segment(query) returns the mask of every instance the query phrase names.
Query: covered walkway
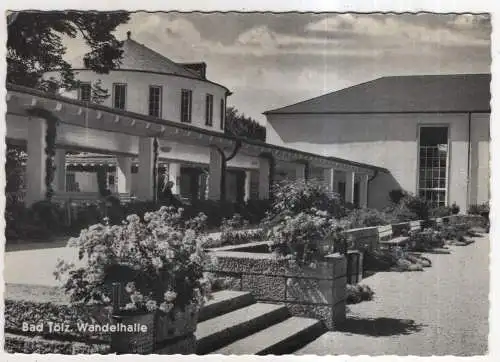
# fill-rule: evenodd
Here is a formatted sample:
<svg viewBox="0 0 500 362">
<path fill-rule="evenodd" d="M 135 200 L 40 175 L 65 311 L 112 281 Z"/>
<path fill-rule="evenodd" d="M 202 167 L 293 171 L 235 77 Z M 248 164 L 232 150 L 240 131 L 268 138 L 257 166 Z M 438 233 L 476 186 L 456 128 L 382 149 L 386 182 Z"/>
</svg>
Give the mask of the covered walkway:
<svg viewBox="0 0 500 362">
<path fill-rule="evenodd" d="M 168 179 L 174 182 L 174 193 L 180 194 L 182 175 L 187 166 L 206 169 L 206 177 L 199 193 L 211 200 L 219 200 L 224 193 L 223 171 L 239 171 L 236 183 L 242 200 L 269 198 L 269 188 L 273 181 L 285 178 L 306 179 L 312 177 L 323 180 L 332 191 L 340 192 L 347 202 L 356 203 L 360 206 L 367 206 L 369 180 L 379 172 L 388 172 L 386 169 L 338 158 L 323 156 L 226 135 L 217 131 L 211 131 L 184 124 L 67 98 L 36 90 L 7 84 L 7 141 L 24 145 L 29 150 L 26 171 L 27 186 L 26 203 L 31 204 L 45 197 L 46 145 L 47 118 L 57 119 L 54 162 L 56 169 L 54 188 L 58 198 L 76 198 L 75 189 L 67 184 L 66 169 L 70 166 L 80 166 L 86 162 L 81 152 L 102 155 L 90 162 L 93 167 L 104 159 L 114 167 L 114 193 L 118 195 L 133 195 L 142 200 L 153 200 L 158 187 L 160 166 L 168 166 Z M 134 186 L 132 171 L 134 167 L 139 169 L 140 175 Z"/>
</svg>

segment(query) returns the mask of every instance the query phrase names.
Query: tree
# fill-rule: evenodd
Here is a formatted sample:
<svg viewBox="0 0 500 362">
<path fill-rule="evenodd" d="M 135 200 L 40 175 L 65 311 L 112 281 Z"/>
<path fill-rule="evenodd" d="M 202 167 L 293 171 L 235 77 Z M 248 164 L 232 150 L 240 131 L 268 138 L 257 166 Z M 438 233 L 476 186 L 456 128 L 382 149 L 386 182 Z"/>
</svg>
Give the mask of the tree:
<svg viewBox="0 0 500 362">
<path fill-rule="evenodd" d="M 93 83 L 91 87 L 91 99 L 92 103 L 101 104 L 107 99 L 110 95 L 108 90 L 102 87 L 102 83 L 101 79 L 99 79 Z"/>
<path fill-rule="evenodd" d="M 265 141 L 266 137 L 266 128 L 261 125 L 256 121 L 250 117 L 246 117 L 244 114 L 240 114 L 238 110 L 234 107 L 227 107 L 226 112 L 226 118 L 225 133 L 230 135 L 243 137 L 247 138 L 261 141 Z"/>
<path fill-rule="evenodd" d="M 118 41 L 112 33 L 119 24 L 126 23 L 129 19 L 129 13 L 124 11 L 112 12 L 66 11 L 48 11 L 44 12 L 24 11 L 9 14 L 7 19 L 8 27 L 7 50 L 7 82 L 48 91 L 60 88 L 72 89 L 77 85 L 70 64 L 63 59 L 66 49 L 63 43 L 63 36 L 74 38 L 80 35 L 90 49 L 84 56 L 84 66 L 98 73 L 104 74 L 120 65 L 122 54 L 122 42 Z M 41 79 L 44 72 L 58 69 L 62 76 L 60 80 L 53 79 L 49 81 Z"/>
</svg>

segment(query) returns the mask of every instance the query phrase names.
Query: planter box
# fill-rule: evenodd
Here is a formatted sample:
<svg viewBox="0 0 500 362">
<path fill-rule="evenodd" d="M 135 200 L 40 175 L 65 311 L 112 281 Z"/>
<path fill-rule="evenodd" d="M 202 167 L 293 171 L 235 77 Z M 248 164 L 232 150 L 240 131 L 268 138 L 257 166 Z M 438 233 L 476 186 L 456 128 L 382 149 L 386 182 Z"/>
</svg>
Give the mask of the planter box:
<svg viewBox="0 0 500 362">
<path fill-rule="evenodd" d="M 289 261 L 278 258 L 273 254 L 264 251 L 268 242 L 251 243 L 209 250 L 210 254 L 217 258 L 217 264 L 208 270 L 221 277 L 231 277 L 234 285 L 239 285 L 239 290 L 251 292 L 257 301 L 262 301 L 286 304 L 293 315 L 322 319 L 328 328 L 333 329 L 345 320 L 345 307 L 347 274 L 347 257 L 337 254 L 332 254 L 325 257 L 323 261 L 318 262 L 316 267 L 291 265 Z"/>
<path fill-rule="evenodd" d="M 346 255 L 347 259 L 347 283 L 355 285 L 361 281 L 363 277 L 363 252 L 356 250 L 349 250 Z"/>
<path fill-rule="evenodd" d="M 377 227 L 368 227 L 364 228 L 360 228 L 348 230 L 344 232 L 347 237 L 352 239 L 352 243 L 350 249 L 358 250 L 363 251 L 373 251 L 378 249 L 379 236 Z"/>
</svg>

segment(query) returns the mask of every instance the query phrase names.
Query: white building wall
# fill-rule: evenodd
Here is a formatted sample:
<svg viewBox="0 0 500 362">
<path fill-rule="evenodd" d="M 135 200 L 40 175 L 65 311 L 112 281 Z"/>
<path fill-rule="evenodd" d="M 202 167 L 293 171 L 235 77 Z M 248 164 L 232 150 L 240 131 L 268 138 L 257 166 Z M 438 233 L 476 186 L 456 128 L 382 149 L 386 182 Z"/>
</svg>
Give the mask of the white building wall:
<svg viewBox="0 0 500 362">
<path fill-rule="evenodd" d="M 490 156 L 489 152 L 490 136 L 489 132 L 490 120 L 490 116 L 488 115 L 477 114 L 472 116 L 471 121 L 471 181 L 470 204 L 480 204 L 489 201 L 490 197 Z"/>
<path fill-rule="evenodd" d="M 449 182 L 448 203 L 456 202 L 464 212 L 467 207 L 468 118 L 468 114 L 385 114 L 383 115 L 268 115 L 268 122 L 275 132 L 270 132 L 271 137 L 268 141 L 281 139 L 287 146 L 315 153 L 343 158 L 387 168 L 393 177 L 380 175 L 370 183 L 369 206 L 381 208 L 389 203 L 388 192 L 399 187 L 413 193 L 417 193 L 418 172 L 418 125 L 444 125 L 449 127 Z M 487 177 L 485 170 L 485 142 L 478 149 L 483 150 L 478 162 L 483 166 L 477 171 L 483 181 Z M 484 134 L 488 122 L 476 121 L 479 133 Z M 484 197 L 485 191 L 478 192 Z"/>
<path fill-rule="evenodd" d="M 113 107 L 113 83 L 127 84 L 125 110 L 147 115 L 149 107 L 149 86 L 162 86 L 162 102 L 161 119 L 180 122 L 181 94 L 182 89 L 192 90 L 192 120 L 190 124 L 199 128 L 222 132 L 220 125 L 220 104 L 221 98 L 225 103 L 227 89 L 217 84 L 206 81 L 172 75 L 156 74 L 143 72 L 119 70 L 112 71 L 108 74 L 98 74 L 92 71 L 83 70 L 75 72 L 75 78 L 83 82 L 95 82 L 101 79 L 101 87 L 108 90 L 110 97 L 103 102 L 104 106 Z M 205 121 L 205 105 L 207 93 L 213 95 L 213 126 L 206 126 Z M 78 98 L 78 91 L 62 92 L 63 97 Z M 49 72 L 44 77 L 58 77 L 57 73 Z"/>
</svg>

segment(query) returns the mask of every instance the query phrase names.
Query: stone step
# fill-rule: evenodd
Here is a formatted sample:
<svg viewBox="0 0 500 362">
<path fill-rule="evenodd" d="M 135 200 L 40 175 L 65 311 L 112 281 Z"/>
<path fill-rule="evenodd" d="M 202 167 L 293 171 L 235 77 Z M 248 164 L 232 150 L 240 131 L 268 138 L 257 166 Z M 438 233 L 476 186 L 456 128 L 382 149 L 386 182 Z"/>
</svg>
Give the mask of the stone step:
<svg viewBox="0 0 500 362">
<path fill-rule="evenodd" d="M 240 339 L 212 353 L 227 355 L 253 355 L 251 354 L 259 355 L 272 354 L 276 355 L 289 354 L 309 343 L 324 333 L 327 330 L 321 321 L 314 319 L 298 317 L 291 317 L 281 322 L 276 324 L 242 339 Z"/>
<path fill-rule="evenodd" d="M 268 327 L 284 320 L 290 316 L 289 310 L 283 305 L 264 303 L 255 303 L 250 305 L 222 315 L 209 319 L 198 324 L 195 334 L 197 341 L 197 354 L 204 354 L 212 352 L 239 339 L 243 338 Z"/>
<path fill-rule="evenodd" d="M 224 290 L 222 291 L 212 293 L 213 298 L 204 305 L 199 314 L 198 323 L 215 317 L 247 306 L 255 302 L 255 301 L 251 293 L 238 291 Z"/>
</svg>

